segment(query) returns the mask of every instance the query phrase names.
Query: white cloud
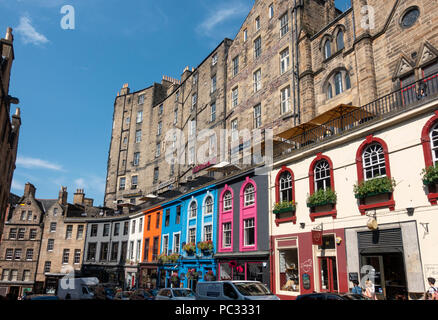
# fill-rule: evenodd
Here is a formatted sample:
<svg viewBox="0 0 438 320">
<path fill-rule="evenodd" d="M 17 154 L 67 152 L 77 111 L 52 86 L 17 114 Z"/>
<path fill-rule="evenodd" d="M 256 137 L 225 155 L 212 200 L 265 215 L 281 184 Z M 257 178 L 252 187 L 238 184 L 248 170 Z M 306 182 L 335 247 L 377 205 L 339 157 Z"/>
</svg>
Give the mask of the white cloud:
<svg viewBox="0 0 438 320">
<path fill-rule="evenodd" d="M 74 180 L 74 184 L 75 188 L 85 189 L 92 190 L 98 192 L 104 192 L 105 190 L 105 180 L 100 177 L 96 176 L 89 176 L 85 177 L 81 177 L 77 179 Z"/>
<path fill-rule="evenodd" d="M 23 191 L 24 189 L 24 184 L 20 182 L 15 180 L 15 179 L 12 180 L 11 189 L 19 191 Z"/>
<path fill-rule="evenodd" d="M 40 45 L 48 43 L 49 41 L 44 35 L 36 31 L 34 27 L 32 26 L 30 18 L 24 16 L 20 18 L 20 24 L 16 27 L 14 31 L 18 34 L 20 34 L 24 43 L 26 44 L 30 43 L 36 45 Z"/>
<path fill-rule="evenodd" d="M 64 171 L 62 167 L 62 166 L 59 165 L 54 163 L 49 162 L 45 160 L 35 158 L 25 157 L 18 157 L 16 161 L 17 166 L 20 166 L 26 168 L 36 168 L 47 169 L 57 171 Z"/>
<path fill-rule="evenodd" d="M 210 13 L 200 24 L 197 31 L 203 33 L 207 35 L 213 35 L 215 32 L 215 28 L 226 21 L 246 14 L 249 12 L 248 7 L 240 3 L 231 2 L 231 3 L 226 4 L 222 7 L 212 11 Z"/>
</svg>

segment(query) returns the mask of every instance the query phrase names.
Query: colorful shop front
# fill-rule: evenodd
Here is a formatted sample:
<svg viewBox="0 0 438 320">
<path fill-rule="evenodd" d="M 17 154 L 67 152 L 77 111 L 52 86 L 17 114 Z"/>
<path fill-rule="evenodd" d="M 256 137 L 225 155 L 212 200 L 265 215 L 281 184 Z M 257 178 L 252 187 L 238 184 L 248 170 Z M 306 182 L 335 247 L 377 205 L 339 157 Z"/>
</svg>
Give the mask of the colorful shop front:
<svg viewBox="0 0 438 320">
<path fill-rule="evenodd" d="M 162 262 L 159 268 L 160 282 L 160 287 L 183 287 L 195 290 L 198 281 L 214 280 L 217 274 L 216 265 L 214 258 L 216 238 L 217 200 L 217 193 L 215 185 L 209 185 L 209 186 L 198 189 L 162 205 L 163 209 L 163 216 L 161 238 L 161 250 L 160 261 Z"/>
<path fill-rule="evenodd" d="M 217 183 L 219 202 L 218 235 L 217 252 L 215 256 L 217 263 L 219 275 L 218 280 L 257 280 L 270 287 L 269 244 L 268 192 L 268 180 L 266 175 L 256 175 L 254 170 L 249 170 Z"/>
</svg>

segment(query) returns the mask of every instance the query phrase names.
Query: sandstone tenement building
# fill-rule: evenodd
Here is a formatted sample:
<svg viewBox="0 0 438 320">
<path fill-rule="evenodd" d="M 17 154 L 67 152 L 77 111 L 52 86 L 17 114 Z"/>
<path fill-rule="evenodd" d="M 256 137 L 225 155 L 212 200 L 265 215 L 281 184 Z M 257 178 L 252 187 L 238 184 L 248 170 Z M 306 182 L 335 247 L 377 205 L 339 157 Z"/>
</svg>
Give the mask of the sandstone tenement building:
<svg viewBox="0 0 438 320">
<path fill-rule="evenodd" d="M 8 204 L 9 195 L 15 164 L 17 152 L 19 134 L 21 123 L 20 110 L 18 107 L 15 113 L 10 120 L 10 103 L 18 103 L 18 99 L 9 96 L 10 80 L 11 71 L 14 58 L 13 40 L 12 29 L 8 28 L 5 38 L 0 40 L 0 50 L 1 54 L 0 59 L 0 238 L 1 238 L 5 216 Z"/>
<path fill-rule="evenodd" d="M 273 129 L 279 145 L 296 133 L 303 124 L 309 126 L 322 124 L 323 118 L 319 116 L 339 105 L 363 106 L 381 97 L 424 77 L 432 75 L 438 71 L 438 29 L 434 27 L 438 23 L 437 2 L 432 0 L 352 0 L 350 9 L 342 12 L 334 7 L 334 0 L 257 0 L 234 39 L 225 39 L 196 69 L 185 68 L 180 80 L 164 77 L 161 83 L 132 93 L 126 84 L 115 99 L 112 136 L 109 153 L 105 199 L 105 205 L 111 207 L 124 203 L 136 204 L 146 197 L 161 195 L 185 187 L 221 177 L 222 172 L 208 169 L 222 160 L 214 157 L 202 162 L 192 161 L 199 147 L 190 144 L 190 138 L 209 128 L 234 130 L 251 129 Z M 181 129 L 185 133 L 184 154 L 185 164 L 167 163 L 164 158 L 166 151 L 170 146 L 164 142 L 165 135 L 173 128 Z M 207 137 L 210 145 L 219 144 L 219 140 Z M 241 147 L 248 141 L 240 140 Z"/>
<path fill-rule="evenodd" d="M 0 244 L 0 296 L 10 295 L 16 297 L 23 295 L 27 290 L 36 293 L 53 293 L 57 288 L 59 279 L 69 273 L 79 274 L 81 271 L 84 253 L 85 240 L 87 229 L 87 219 L 106 216 L 111 210 L 93 206 L 93 199 L 85 198 L 84 190 L 80 189 L 74 194 L 73 204 L 67 202 L 68 193 L 66 187 L 61 188 L 57 199 L 36 199 L 36 187 L 29 183 L 26 183 L 23 196 L 17 200 L 17 204 L 12 208 L 5 222 L 4 232 Z"/>
</svg>

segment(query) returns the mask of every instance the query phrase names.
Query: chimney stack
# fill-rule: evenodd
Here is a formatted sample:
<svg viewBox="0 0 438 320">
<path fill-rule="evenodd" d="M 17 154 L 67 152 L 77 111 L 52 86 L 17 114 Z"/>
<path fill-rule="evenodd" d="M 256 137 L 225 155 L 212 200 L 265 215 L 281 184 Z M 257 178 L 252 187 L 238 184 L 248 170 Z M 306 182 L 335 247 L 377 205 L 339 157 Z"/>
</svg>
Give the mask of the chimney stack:
<svg viewBox="0 0 438 320">
<path fill-rule="evenodd" d="M 193 73 L 190 70 L 189 66 L 186 66 L 184 70 L 182 75 L 181 76 L 181 82 L 183 82 Z"/>
<path fill-rule="evenodd" d="M 84 205 L 89 207 L 93 207 L 94 201 L 94 199 L 88 198 L 84 198 Z"/>
<path fill-rule="evenodd" d="M 62 205 L 67 205 L 67 199 L 68 195 L 67 191 L 67 187 L 63 187 L 62 185 L 60 192 L 59 191 L 58 203 Z"/>
<path fill-rule="evenodd" d="M 34 185 L 30 183 L 26 183 L 25 185 L 24 192 L 24 197 L 27 197 L 32 196 L 30 197 L 35 198 L 36 189 Z"/>
<path fill-rule="evenodd" d="M 128 82 L 127 84 L 126 82 L 123 86 L 123 87 L 120 92 L 120 95 L 126 95 L 130 93 L 130 90 Z"/>
<path fill-rule="evenodd" d="M 7 40 L 13 42 L 13 38 L 14 38 L 12 33 L 13 29 L 10 27 L 8 27 L 7 30 L 5 38 Z"/>
<path fill-rule="evenodd" d="M 84 203 L 85 194 L 83 189 L 77 189 L 76 193 L 74 193 L 73 203 L 76 204 L 83 205 Z"/>
</svg>

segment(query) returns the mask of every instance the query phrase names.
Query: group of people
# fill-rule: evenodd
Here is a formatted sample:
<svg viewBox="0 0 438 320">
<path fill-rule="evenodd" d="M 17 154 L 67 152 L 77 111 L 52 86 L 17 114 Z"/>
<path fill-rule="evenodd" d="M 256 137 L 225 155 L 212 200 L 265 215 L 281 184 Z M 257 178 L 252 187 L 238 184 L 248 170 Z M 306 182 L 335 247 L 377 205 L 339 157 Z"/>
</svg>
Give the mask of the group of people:
<svg viewBox="0 0 438 320">
<path fill-rule="evenodd" d="M 366 280 L 364 289 L 360 286 L 358 281 L 357 280 L 353 280 L 354 287 L 352 289 L 352 293 L 355 294 L 363 295 L 373 300 L 377 300 L 377 299 L 375 291 L 375 287 L 371 280 Z M 429 277 L 428 280 L 427 278 L 429 287 L 424 296 L 424 300 L 438 300 L 438 289 L 435 285 L 436 280 L 434 279 L 436 278 Z"/>
<path fill-rule="evenodd" d="M 365 288 L 363 289 L 359 286 L 359 282 L 356 280 L 353 281 L 354 286 L 352 290 L 352 293 L 355 294 L 363 295 L 373 300 L 377 300 L 376 294 L 375 291 L 375 287 L 371 280 L 366 280 L 365 284 Z"/>
</svg>

